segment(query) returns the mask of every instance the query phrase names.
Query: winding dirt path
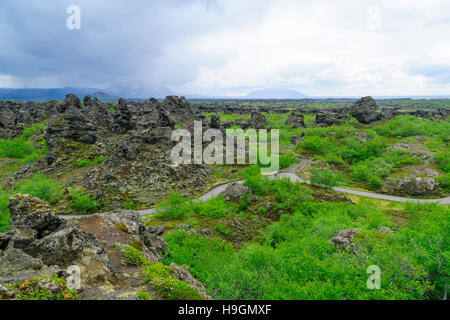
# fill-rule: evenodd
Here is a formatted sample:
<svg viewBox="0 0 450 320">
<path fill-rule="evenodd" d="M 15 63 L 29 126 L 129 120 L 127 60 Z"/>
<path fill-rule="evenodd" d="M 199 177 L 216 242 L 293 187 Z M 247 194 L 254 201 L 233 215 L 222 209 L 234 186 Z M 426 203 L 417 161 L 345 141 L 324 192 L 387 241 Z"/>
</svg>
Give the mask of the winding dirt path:
<svg viewBox="0 0 450 320">
<path fill-rule="evenodd" d="M 434 203 L 437 203 L 441 205 L 450 205 L 450 196 L 439 199 L 417 199 L 401 197 L 383 194 L 369 192 L 340 187 L 333 187 L 333 191 L 359 196 L 376 199 L 398 202 Z M 311 160 L 305 159 L 301 159 L 299 162 L 292 165 L 280 173 L 269 175 L 269 179 L 283 178 L 287 177 L 293 182 L 297 182 L 310 184 L 310 182 L 301 178 L 296 174 L 297 170 L 302 164 L 302 162 Z M 217 186 L 207 192 L 195 200 L 203 202 L 219 195 L 232 183 L 237 183 L 242 184 L 244 180 L 242 180 L 225 183 Z M 150 215 L 156 213 L 156 209 L 154 208 L 149 209 L 137 210 L 141 216 Z M 66 215 L 60 217 L 67 219 L 74 219 L 88 217 L 88 215 Z"/>
</svg>

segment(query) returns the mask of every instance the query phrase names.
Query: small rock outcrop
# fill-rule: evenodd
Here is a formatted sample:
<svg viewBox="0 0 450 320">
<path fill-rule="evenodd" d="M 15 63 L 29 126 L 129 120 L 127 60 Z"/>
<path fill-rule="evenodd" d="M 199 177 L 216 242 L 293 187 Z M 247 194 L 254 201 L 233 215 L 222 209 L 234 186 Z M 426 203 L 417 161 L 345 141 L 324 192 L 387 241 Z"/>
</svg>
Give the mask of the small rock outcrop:
<svg viewBox="0 0 450 320">
<path fill-rule="evenodd" d="M 353 239 L 355 234 L 358 230 L 358 228 L 352 228 L 350 229 L 344 229 L 339 231 L 337 236 L 332 237 L 330 240 L 330 244 L 334 245 L 334 247 L 346 250 L 350 249 L 350 252 L 354 252 L 355 248 L 354 246 Z"/>
<path fill-rule="evenodd" d="M 48 203 L 27 195 L 16 194 L 12 196 L 8 205 L 11 212 L 11 221 L 9 231 L 0 234 L 0 299 L 14 299 L 14 291 L 7 289 L 9 283 L 21 283 L 34 277 L 42 277 L 35 287 L 51 294 L 59 289 L 54 280 L 44 276 L 51 276 L 55 275 L 68 281 L 71 274 L 71 268 L 78 268 L 81 288 L 79 295 L 79 299 L 137 299 L 137 293 L 143 291 L 157 294 L 152 288 L 152 283 L 145 284 L 140 271 L 140 265 L 130 262 L 124 253 L 123 248 L 134 248 L 150 263 L 160 263 L 168 246 L 161 236 L 164 230 L 160 227 L 146 227 L 136 211 L 125 211 L 113 213 L 104 213 L 90 216 L 78 224 L 70 220 L 62 219 L 49 209 Z M 204 297 L 209 298 L 203 286 L 191 276 L 188 270 L 173 264 L 170 268 L 176 278 L 188 284 Z"/>
<path fill-rule="evenodd" d="M 293 112 L 291 113 L 290 113 L 287 119 L 285 124 L 289 126 L 293 126 L 291 127 L 295 129 L 298 128 L 304 128 L 306 127 L 303 114 L 298 114 Z"/>
<path fill-rule="evenodd" d="M 223 192 L 222 194 L 227 201 L 238 202 L 240 201 L 247 195 L 250 200 L 254 200 L 256 198 L 248 187 L 236 182 L 234 182 L 227 186 L 227 187 Z"/>
<path fill-rule="evenodd" d="M 118 102 L 118 106 L 116 111 L 114 115 L 114 127 L 117 132 L 124 133 L 129 131 L 135 128 L 135 124 L 132 120 L 132 115 L 128 107 L 126 99 L 120 98 Z"/>
<path fill-rule="evenodd" d="M 320 112 L 316 113 L 316 118 L 315 122 L 316 126 L 322 127 L 326 127 L 334 125 L 338 125 L 342 123 L 345 119 L 345 115 L 336 112 L 326 111 L 318 111 Z"/>
<path fill-rule="evenodd" d="M 383 187 L 384 190 L 392 194 L 404 194 L 416 196 L 425 195 L 431 195 L 436 194 L 439 190 L 439 186 L 435 179 L 431 178 L 409 177 L 392 179 L 386 183 Z"/>
<path fill-rule="evenodd" d="M 354 103 L 350 108 L 349 113 L 354 117 L 361 123 L 365 124 L 369 124 L 373 122 L 381 120 L 383 117 L 383 113 L 378 108 L 375 100 L 372 97 L 368 96 L 362 98 Z"/>
<path fill-rule="evenodd" d="M 267 127 L 269 125 L 266 118 L 265 117 L 261 112 L 259 109 L 252 109 L 250 119 L 247 125 L 247 127 L 258 129 L 263 129 Z"/>
<path fill-rule="evenodd" d="M 72 94 L 66 96 L 64 103 L 59 106 L 60 112 L 57 119 L 50 121 L 45 136 L 50 151 L 55 144 L 58 138 L 64 138 L 89 144 L 94 144 L 97 140 L 96 130 L 94 126 L 85 116 L 80 104 L 78 97 Z"/>
</svg>

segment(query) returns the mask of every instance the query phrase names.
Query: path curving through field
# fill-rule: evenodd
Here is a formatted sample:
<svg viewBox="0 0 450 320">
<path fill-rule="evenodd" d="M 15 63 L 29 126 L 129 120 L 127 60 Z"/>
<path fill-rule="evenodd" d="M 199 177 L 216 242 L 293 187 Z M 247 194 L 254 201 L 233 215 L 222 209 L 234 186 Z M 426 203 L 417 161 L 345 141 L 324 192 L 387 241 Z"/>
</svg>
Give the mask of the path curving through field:
<svg viewBox="0 0 450 320">
<path fill-rule="evenodd" d="M 341 187 L 333 187 L 333 191 L 348 194 L 381 200 L 384 200 L 398 202 L 432 203 L 437 203 L 441 205 L 450 205 L 450 196 L 439 199 L 416 199 L 389 195 L 357 190 Z M 310 184 L 310 181 L 305 180 L 297 176 L 296 172 L 303 162 L 308 162 L 308 159 L 300 159 L 300 161 L 292 165 L 283 171 L 272 175 L 268 175 L 269 179 L 284 178 L 289 178 L 293 183 L 297 182 Z M 238 180 L 219 185 L 213 188 L 195 200 L 203 202 L 215 197 L 222 193 L 230 184 L 235 183 L 243 184 L 244 180 Z M 141 216 L 150 215 L 157 212 L 155 208 L 147 209 L 137 210 Z M 67 219 L 72 219 L 88 217 L 90 215 L 63 215 L 60 217 Z"/>
</svg>

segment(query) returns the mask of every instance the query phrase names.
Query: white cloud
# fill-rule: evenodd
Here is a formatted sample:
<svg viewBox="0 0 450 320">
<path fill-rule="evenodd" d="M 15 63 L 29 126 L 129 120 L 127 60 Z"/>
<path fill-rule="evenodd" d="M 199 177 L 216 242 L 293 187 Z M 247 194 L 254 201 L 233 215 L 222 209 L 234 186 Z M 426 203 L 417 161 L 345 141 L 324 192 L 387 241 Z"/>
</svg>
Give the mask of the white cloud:
<svg viewBox="0 0 450 320">
<path fill-rule="evenodd" d="M 253 25 L 238 29 L 227 29 L 211 34 L 198 36 L 192 43 L 191 49 L 206 57 L 220 57 L 226 61 L 222 66 L 202 66 L 195 80 L 188 84 L 178 87 L 179 90 L 197 91 L 206 88 L 283 86 L 297 89 L 311 95 L 412 94 L 427 94 L 446 93 L 450 87 L 450 83 L 442 83 L 440 87 L 431 84 L 431 79 L 424 75 L 408 73 L 409 66 L 419 63 L 433 63 L 450 66 L 450 43 L 448 36 L 450 32 L 450 5 L 445 1 L 421 1 L 413 5 L 408 1 L 321 1 L 307 2 L 287 1 L 274 1 L 264 18 Z M 367 8 L 375 4 L 379 9 L 379 29 L 368 28 L 367 20 L 373 18 Z"/>
<path fill-rule="evenodd" d="M 116 83 L 169 85 L 175 92 L 206 94 L 244 94 L 254 88 L 270 87 L 293 88 L 310 95 L 402 95 L 445 94 L 450 92 L 450 77 L 444 73 L 450 68 L 450 2 L 446 0 L 419 0 L 412 3 L 408 0 L 317 0 L 313 1 L 291 0 L 188 0 L 146 1 L 130 0 L 126 3 L 116 0 L 76 0 L 82 11 L 82 29 L 72 33 L 65 29 L 65 7 L 74 1 L 66 0 L 42 1 L 30 4 L 24 0 L 17 0 L 0 7 L 0 73 L 0 86 L 108 86 Z"/>
</svg>

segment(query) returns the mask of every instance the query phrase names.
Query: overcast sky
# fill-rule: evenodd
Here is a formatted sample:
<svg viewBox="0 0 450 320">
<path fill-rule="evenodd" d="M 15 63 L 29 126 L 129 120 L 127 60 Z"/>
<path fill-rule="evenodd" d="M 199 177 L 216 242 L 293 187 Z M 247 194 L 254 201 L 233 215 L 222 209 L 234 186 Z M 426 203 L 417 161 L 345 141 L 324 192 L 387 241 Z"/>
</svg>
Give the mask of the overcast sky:
<svg viewBox="0 0 450 320">
<path fill-rule="evenodd" d="M 0 87 L 38 87 L 43 88 L 68 86 L 104 88 L 116 84 L 127 84 L 141 86 L 155 86 L 164 85 L 179 93 L 189 94 L 240 95 L 255 89 L 270 87 L 295 89 L 309 95 L 427 95 L 450 94 L 450 1 L 446 0 L 346 0 L 312 1 L 290 0 L 99 0 L 0 0 Z M 81 29 L 69 30 L 65 24 L 69 16 L 66 12 L 68 5 L 78 5 L 81 11 Z"/>
</svg>

